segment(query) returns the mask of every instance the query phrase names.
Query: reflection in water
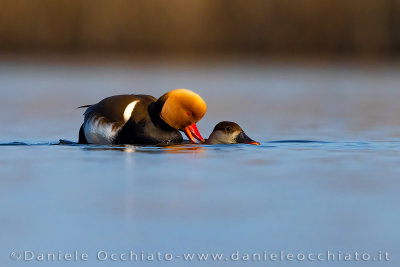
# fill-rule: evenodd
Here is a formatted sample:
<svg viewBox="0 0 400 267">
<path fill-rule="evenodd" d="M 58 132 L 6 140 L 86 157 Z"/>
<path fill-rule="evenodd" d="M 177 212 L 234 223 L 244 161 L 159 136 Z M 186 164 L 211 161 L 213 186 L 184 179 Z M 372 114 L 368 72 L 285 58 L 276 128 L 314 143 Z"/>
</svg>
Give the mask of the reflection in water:
<svg viewBox="0 0 400 267">
<path fill-rule="evenodd" d="M 141 145 L 107 145 L 83 144 L 63 139 L 58 142 L 53 142 L 31 143 L 15 141 L 11 142 L 0 143 L 0 146 L 6 146 L 10 147 L 15 146 L 29 146 L 33 147 L 44 146 L 53 146 L 78 147 L 88 151 L 116 151 L 131 152 L 154 153 L 168 153 L 175 154 L 192 152 L 201 153 L 212 150 L 217 151 L 231 151 L 244 150 L 253 151 L 271 148 L 284 148 L 298 150 L 342 150 L 344 151 L 348 149 L 355 150 L 388 150 L 395 151 L 400 149 L 400 141 L 388 141 L 366 142 L 353 141 L 353 142 L 326 141 L 306 140 L 287 140 L 267 141 L 261 142 L 261 146 L 254 146 L 247 144 L 226 144 L 210 145 L 186 143 L 179 144 Z"/>
<path fill-rule="evenodd" d="M 168 153 L 174 154 L 175 153 L 203 152 L 205 151 L 202 147 L 198 145 L 180 144 L 176 144 L 174 145 L 164 145 L 160 146 L 142 145 L 80 145 L 84 150 L 93 151 L 105 151 L 110 150 L 114 151 L 133 152 L 147 153 L 151 154 Z"/>
<path fill-rule="evenodd" d="M 164 147 L 166 153 L 174 154 L 183 153 L 195 153 L 197 154 L 206 152 L 206 149 L 199 144 L 198 145 L 194 144 L 185 144 L 181 145 L 177 144 L 179 145 L 169 145 Z"/>
</svg>

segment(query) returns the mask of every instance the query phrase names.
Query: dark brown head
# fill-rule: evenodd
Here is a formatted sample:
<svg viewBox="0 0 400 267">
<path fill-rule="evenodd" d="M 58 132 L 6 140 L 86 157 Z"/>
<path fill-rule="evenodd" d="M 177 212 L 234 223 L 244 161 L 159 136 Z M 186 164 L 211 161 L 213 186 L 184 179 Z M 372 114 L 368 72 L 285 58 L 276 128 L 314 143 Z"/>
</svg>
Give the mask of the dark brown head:
<svg viewBox="0 0 400 267">
<path fill-rule="evenodd" d="M 260 143 L 255 141 L 248 137 L 239 125 L 233 122 L 224 121 L 217 124 L 214 129 L 209 138 L 206 142 L 206 144 L 235 144 L 242 143 L 247 144 L 260 145 Z"/>
</svg>

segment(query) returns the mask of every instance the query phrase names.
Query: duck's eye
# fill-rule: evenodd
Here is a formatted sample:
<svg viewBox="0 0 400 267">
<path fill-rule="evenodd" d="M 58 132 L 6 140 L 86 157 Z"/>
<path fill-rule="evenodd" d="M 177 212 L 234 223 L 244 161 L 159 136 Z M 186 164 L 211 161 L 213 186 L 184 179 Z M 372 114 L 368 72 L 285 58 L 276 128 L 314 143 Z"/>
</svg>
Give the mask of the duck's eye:
<svg viewBox="0 0 400 267">
<path fill-rule="evenodd" d="M 226 131 L 229 132 L 231 131 L 231 127 L 229 125 L 227 128 L 226 126 Z"/>
</svg>

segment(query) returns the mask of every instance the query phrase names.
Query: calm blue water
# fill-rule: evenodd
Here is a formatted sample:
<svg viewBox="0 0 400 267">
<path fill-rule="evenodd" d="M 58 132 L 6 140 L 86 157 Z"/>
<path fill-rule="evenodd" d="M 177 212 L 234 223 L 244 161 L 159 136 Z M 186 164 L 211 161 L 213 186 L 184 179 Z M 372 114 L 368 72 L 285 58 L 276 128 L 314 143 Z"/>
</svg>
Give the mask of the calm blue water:
<svg viewBox="0 0 400 267">
<path fill-rule="evenodd" d="M 400 262 L 400 179 L 400 89 L 400 69 L 395 66 L 362 66 L 341 64 L 317 66 L 278 63 L 265 65 L 245 62 L 225 64 L 172 64 L 106 63 L 24 62 L 5 60 L 0 66 L 1 113 L 0 150 L 0 266 L 132 266 L 226 266 L 239 265 L 262 266 L 398 266 Z M 105 96 L 125 92 L 145 92 L 156 96 L 175 87 L 193 88 L 203 96 L 209 105 L 208 113 L 199 124 L 200 132 L 206 137 L 218 121 L 227 120 L 237 121 L 249 136 L 261 142 L 261 146 L 243 145 L 181 145 L 164 147 L 69 145 L 58 145 L 59 138 L 76 141 L 82 115 L 75 107 L 96 102 Z M 373 258 L 381 251 L 388 251 L 390 261 L 317 262 L 299 261 L 233 261 L 224 259 L 237 251 L 241 257 L 245 253 L 324 253 L 328 250 L 333 252 L 370 253 Z M 173 260 L 127 262 L 96 259 L 98 251 L 121 254 L 132 251 L 139 253 L 170 253 L 177 257 Z M 89 254 L 87 261 L 48 261 L 13 259 L 9 256 L 31 250 L 34 254 L 75 252 Z M 185 253 L 224 253 L 223 261 L 185 261 L 179 257 Z"/>
</svg>

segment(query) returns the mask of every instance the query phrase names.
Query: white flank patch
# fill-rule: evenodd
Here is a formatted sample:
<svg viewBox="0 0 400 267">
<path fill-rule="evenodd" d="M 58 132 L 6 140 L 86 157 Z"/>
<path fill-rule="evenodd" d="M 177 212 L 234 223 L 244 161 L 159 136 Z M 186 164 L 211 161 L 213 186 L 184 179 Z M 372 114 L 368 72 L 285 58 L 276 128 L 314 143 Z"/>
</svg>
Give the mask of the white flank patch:
<svg viewBox="0 0 400 267">
<path fill-rule="evenodd" d="M 113 131 L 113 123 L 106 123 L 102 122 L 104 118 L 100 116 L 95 115 L 90 118 L 85 124 L 84 129 L 85 136 L 88 142 L 89 143 L 94 144 L 98 144 L 111 145 L 119 129 L 120 128 L 118 128 Z"/>
<path fill-rule="evenodd" d="M 135 106 L 139 100 L 136 100 L 134 101 L 127 105 L 127 106 L 124 111 L 123 115 L 125 123 L 126 122 L 130 119 L 130 118 Z"/>
</svg>

